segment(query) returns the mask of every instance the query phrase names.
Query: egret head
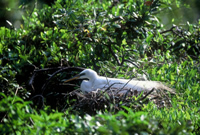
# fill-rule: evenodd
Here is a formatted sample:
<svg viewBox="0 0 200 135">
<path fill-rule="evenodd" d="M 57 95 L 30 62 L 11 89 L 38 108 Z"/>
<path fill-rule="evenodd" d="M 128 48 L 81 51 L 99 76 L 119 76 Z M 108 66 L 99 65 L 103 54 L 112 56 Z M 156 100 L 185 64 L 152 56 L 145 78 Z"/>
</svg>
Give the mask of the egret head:
<svg viewBox="0 0 200 135">
<path fill-rule="evenodd" d="M 67 82 L 77 79 L 87 79 L 91 80 L 95 79 L 98 75 L 97 74 L 94 70 L 88 69 L 83 70 L 81 73 L 80 73 L 72 78 L 65 81 L 66 82 Z"/>
<path fill-rule="evenodd" d="M 88 69 L 86 69 L 82 71 L 79 75 L 80 77 L 78 78 L 83 79 L 90 79 L 88 80 L 96 78 L 97 74 L 94 70 Z"/>
</svg>

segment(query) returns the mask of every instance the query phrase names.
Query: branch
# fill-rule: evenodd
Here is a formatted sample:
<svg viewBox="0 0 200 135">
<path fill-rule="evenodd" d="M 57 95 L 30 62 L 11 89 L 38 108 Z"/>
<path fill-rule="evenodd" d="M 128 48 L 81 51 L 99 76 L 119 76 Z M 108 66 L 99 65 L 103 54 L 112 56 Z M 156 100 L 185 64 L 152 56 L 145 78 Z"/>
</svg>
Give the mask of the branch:
<svg viewBox="0 0 200 135">
<path fill-rule="evenodd" d="M 42 89 L 42 93 L 40 94 L 43 94 L 47 87 L 51 79 L 57 74 L 67 70 L 71 70 L 74 69 L 72 70 L 83 71 L 84 69 L 85 68 L 77 67 L 65 67 L 67 68 L 62 68 L 59 70 L 55 72 L 49 77 L 44 85 L 43 84 L 41 91 Z"/>
<path fill-rule="evenodd" d="M 121 65 L 120 61 L 118 57 L 114 52 L 111 47 L 111 43 L 110 45 L 106 45 L 113 56 L 117 62 L 117 63 L 120 67 L 122 64 Z"/>
</svg>

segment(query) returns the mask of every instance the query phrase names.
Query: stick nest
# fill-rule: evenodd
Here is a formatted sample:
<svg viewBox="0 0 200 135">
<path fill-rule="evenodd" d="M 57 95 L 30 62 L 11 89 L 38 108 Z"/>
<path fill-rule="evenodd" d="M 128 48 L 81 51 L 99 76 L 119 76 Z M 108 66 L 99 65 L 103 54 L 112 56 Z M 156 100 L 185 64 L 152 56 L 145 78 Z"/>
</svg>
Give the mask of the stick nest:
<svg viewBox="0 0 200 135">
<path fill-rule="evenodd" d="M 163 89 L 153 89 L 150 91 L 146 91 L 138 92 L 137 90 L 133 90 L 131 89 L 124 93 L 117 92 L 109 89 L 105 90 L 107 91 L 102 91 L 100 90 L 94 91 L 87 93 L 83 93 L 78 90 L 73 91 L 69 94 L 72 96 L 76 96 L 77 100 L 73 106 L 73 110 L 74 109 L 78 111 L 85 112 L 89 114 L 95 114 L 97 110 L 98 111 L 106 111 L 104 110 L 115 112 L 125 109 L 122 107 L 125 106 L 133 109 L 136 111 L 141 110 L 144 105 L 146 105 L 150 102 L 154 103 L 158 108 L 169 107 L 171 106 L 171 98 L 172 94 L 167 91 Z"/>
<path fill-rule="evenodd" d="M 124 106 L 131 108 L 137 111 L 142 109 L 146 105 L 150 102 L 154 103 L 158 108 L 167 107 L 171 107 L 171 96 L 176 95 L 168 90 L 162 89 L 152 89 L 151 91 L 147 91 L 139 92 L 135 90 L 130 89 L 125 92 L 118 91 L 117 89 L 108 88 L 105 90 L 98 90 L 87 93 L 83 93 L 78 89 L 74 90 L 80 84 L 79 80 L 72 82 L 75 86 L 65 85 L 61 84 L 63 78 L 70 78 L 74 76 L 73 71 L 80 72 L 84 69 L 83 68 L 75 67 L 67 67 L 65 68 L 54 68 L 35 70 L 29 82 L 30 87 L 32 90 L 32 96 L 30 100 L 32 100 L 34 105 L 41 110 L 44 106 L 49 106 L 60 111 L 63 111 L 70 107 L 74 111 L 86 113 L 90 114 L 94 114 L 98 111 L 109 111 L 116 112 L 124 109 L 123 105 Z"/>
</svg>

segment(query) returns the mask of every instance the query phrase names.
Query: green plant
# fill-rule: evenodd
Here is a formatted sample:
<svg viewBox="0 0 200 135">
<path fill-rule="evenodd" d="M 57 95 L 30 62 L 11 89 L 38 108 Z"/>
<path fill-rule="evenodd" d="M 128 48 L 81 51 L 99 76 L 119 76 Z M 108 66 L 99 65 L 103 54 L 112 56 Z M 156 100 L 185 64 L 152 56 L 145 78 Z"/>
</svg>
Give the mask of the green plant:
<svg viewBox="0 0 200 135">
<path fill-rule="evenodd" d="M 23 23 L 19 29 L 13 28 L 0 27 L 0 89 L 1 95 L 0 107 L 1 121 L 0 126 L 2 134 L 96 134 L 128 134 L 132 133 L 145 134 L 199 134 L 199 122 L 200 116 L 199 111 L 200 107 L 199 102 L 200 91 L 199 86 L 200 71 L 199 66 L 200 53 L 199 46 L 199 22 L 194 23 L 182 22 L 183 26 L 179 24 L 180 18 L 176 19 L 176 17 L 171 18 L 168 25 L 162 24 L 163 20 L 163 14 L 177 13 L 181 11 L 185 8 L 190 9 L 188 4 L 178 0 L 174 1 L 166 0 L 157 0 L 146 2 L 142 0 L 128 1 L 107 1 L 103 0 L 99 1 L 93 0 L 84 1 L 78 0 L 64 1 L 58 0 L 50 6 L 44 5 L 41 9 L 25 10 L 23 17 Z M 102 75 L 105 75 L 110 77 L 131 78 L 139 74 L 147 74 L 147 78 L 151 80 L 161 81 L 176 89 L 177 95 L 171 99 L 172 107 L 168 108 L 158 109 L 152 102 L 143 106 L 141 112 L 124 107 L 124 111 L 114 113 L 111 109 L 93 116 L 74 111 L 73 108 L 66 108 L 67 98 L 58 92 L 61 87 L 62 80 L 74 74 L 74 72 L 63 72 L 54 76 L 55 70 L 67 66 L 77 66 L 94 69 Z M 35 94 L 43 100 L 43 109 L 35 108 L 27 101 Z M 55 77 L 49 82 L 55 85 L 53 93 L 49 86 L 44 95 L 37 95 L 47 81 L 50 76 Z M 47 98 L 55 102 L 57 110 L 53 110 L 52 103 L 47 107 Z M 40 71 L 36 69 L 41 69 L 45 71 L 37 76 L 33 76 L 33 74 Z M 49 68 L 53 72 L 45 72 Z M 32 77 L 36 79 L 31 82 Z M 176 22 L 176 26 L 171 24 Z M 34 88 L 29 84 L 34 84 Z"/>
</svg>

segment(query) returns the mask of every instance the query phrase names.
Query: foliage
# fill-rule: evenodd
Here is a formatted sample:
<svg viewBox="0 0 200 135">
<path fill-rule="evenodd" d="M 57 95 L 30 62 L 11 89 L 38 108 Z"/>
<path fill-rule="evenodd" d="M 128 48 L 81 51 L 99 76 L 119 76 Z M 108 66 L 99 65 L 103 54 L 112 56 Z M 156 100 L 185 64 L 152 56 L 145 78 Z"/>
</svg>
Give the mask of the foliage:
<svg viewBox="0 0 200 135">
<path fill-rule="evenodd" d="M 1 95 L 0 107 L 1 121 L 0 125 L 2 134 L 56 134 L 60 133 L 67 134 L 129 134 L 133 133 L 144 134 L 200 134 L 200 108 L 199 102 L 200 91 L 199 86 L 200 64 L 199 27 L 200 21 L 193 25 L 186 21 L 184 27 L 178 24 L 172 26 L 168 30 L 161 22 L 161 17 L 165 8 L 175 7 L 179 8 L 187 5 L 176 0 L 174 4 L 168 0 L 161 1 L 157 0 L 146 2 L 142 0 L 132 1 L 101 1 L 87 0 L 89 1 L 74 0 L 66 1 L 58 0 L 51 6 L 44 5 L 42 9 L 26 10 L 23 17 L 24 22 L 19 29 L 2 27 L 0 29 L 0 89 Z M 99 72 L 100 74 L 115 77 L 120 77 L 131 78 L 137 74 L 148 74 L 149 79 L 165 82 L 173 87 L 177 91 L 177 95 L 171 99 L 172 107 L 159 109 L 152 103 L 143 106 L 142 110 L 138 112 L 126 107 L 122 111 L 115 113 L 111 111 L 101 112 L 93 116 L 86 114 L 80 115 L 71 108 L 66 109 L 64 106 L 67 101 L 60 103 L 56 110 L 46 106 L 43 110 L 37 109 L 28 101 L 34 94 L 41 90 L 41 85 L 35 92 L 30 85 L 31 76 L 39 69 L 49 68 L 63 66 L 76 66 L 92 68 Z M 44 73 L 42 78 L 38 77 L 35 83 L 40 82 L 45 82 L 49 76 L 52 76 L 52 72 Z M 69 76 L 61 73 L 57 80 L 59 82 L 64 78 Z M 58 92 L 48 93 L 52 94 L 54 99 L 58 98 Z M 44 96 L 44 103 L 46 103 L 45 95 Z"/>
<path fill-rule="evenodd" d="M 94 118 L 89 115 L 85 115 L 83 118 L 77 115 L 71 114 L 67 111 L 60 113 L 62 112 L 51 111 L 50 113 L 48 108 L 46 108 L 37 112 L 30 106 L 30 102 L 24 101 L 18 97 L 10 97 L 12 96 L 7 97 L 1 93 L 4 99 L 0 101 L 1 108 L 0 110 L 4 117 L 1 121 L 0 128 L 1 126 L 1 133 L 4 134 L 12 133 L 17 134 L 59 134 L 95 134 L 93 133 L 102 134 L 129 134 L 134 133 L 143 134 L 147 133 L 152 134 L 168 134 L 166 133 L 175 134 L 185 134 L 192 130 L 191 124 L 180 123 L 184 121 L 179 120 L 180 125 L 176 123 L 169 125 L 166 120 L 158 121 L 155 117 L 149 118 L 147 112 L 133 112 L 130 108 L 125 108 L 126 112 L 121 111 L 116 114 L 104 113 L 99 112 Z"/>
</svg>

